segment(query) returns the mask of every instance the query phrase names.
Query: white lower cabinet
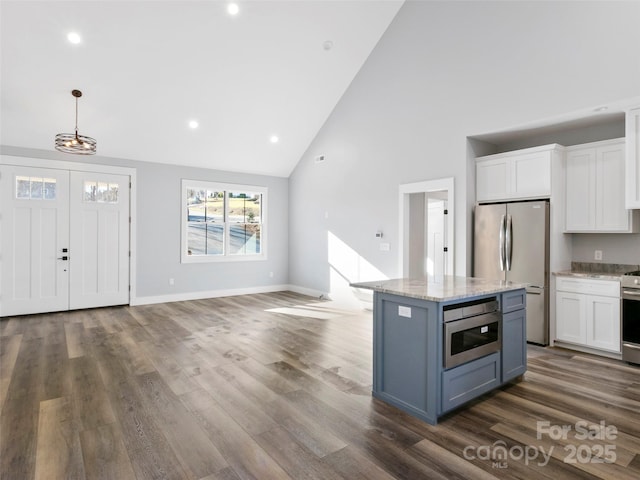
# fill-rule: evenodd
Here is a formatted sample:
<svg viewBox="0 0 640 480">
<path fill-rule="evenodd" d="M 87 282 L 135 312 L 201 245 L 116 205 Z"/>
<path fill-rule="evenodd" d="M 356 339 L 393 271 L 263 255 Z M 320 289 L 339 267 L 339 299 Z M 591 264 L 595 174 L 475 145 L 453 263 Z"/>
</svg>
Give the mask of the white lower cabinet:
<svg viewBox="0 0 640 480">
<path fill-rule="evenodd" d="M 562 341 L 617 353 L 621 352 L 620 341 L 620 284 L 616 281 L 590 279 L 586 280 L 571 277 L 563 278 L 558 277 L 556 284 L 556 339 Z"/>
<path fill-rule="evenodd" d="M 558 291 L 556 294 L 556 339 L 573 343 L 586 344 L 587 337 L 586 332 L 586 303 L 587 299 L 585 295 L 575 293 Z"/>
</svg>

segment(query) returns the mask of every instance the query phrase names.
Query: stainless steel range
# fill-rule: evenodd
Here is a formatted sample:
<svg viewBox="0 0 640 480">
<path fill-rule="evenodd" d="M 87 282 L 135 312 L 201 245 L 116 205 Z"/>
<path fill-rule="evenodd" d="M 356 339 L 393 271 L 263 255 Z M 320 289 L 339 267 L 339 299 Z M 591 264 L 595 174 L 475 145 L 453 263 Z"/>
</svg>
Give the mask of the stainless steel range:
<svg viewBox="0 0 640 480">
<path fill-rule="evenodd" d="M 621 281 L 622 315 L 622 360 L 636 364 L 640 364 L 640 271 L 627 272 L 622 276 Z"/>
</svg>

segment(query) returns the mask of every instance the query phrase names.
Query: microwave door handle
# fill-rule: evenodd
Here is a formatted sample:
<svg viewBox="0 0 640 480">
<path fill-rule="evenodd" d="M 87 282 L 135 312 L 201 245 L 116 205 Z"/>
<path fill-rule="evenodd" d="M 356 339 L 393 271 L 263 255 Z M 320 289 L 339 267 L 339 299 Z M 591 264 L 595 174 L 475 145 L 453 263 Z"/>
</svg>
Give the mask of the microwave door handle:
<svg viewBox="0 0 640 480">
<path fill-rule="evenodd" d="M 505 240 L 506 260 L 506 270 L 509 271 L 511 270 L 512 250 L 512 216 L 508 214 L 507 220 Z"/>
<path fill-rule="evenodd" d="M 500 223 L 499 238 L 499 250 L 500 270 L 503 271 L 505 270 L 505 227 L 506 229 L 505 221 L 506 217 L 503 213 Z"/>
</svg>

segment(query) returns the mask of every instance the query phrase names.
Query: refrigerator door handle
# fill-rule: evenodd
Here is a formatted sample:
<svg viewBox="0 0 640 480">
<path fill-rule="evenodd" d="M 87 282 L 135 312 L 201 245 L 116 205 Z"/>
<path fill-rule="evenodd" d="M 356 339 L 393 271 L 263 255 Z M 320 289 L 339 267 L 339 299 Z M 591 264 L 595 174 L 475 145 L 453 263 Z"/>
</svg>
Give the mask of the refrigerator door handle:
<svg viewBox="0 0 640 480">
<path fill-rule="evenodd" d="M 499 240 L 499 245 L 500 267 L 500 271 L 505 271 L 505 243 L 506 217 L 503 213 L 500 223 Z"/>
<path fill-rule="evenodd" d="M 505 240 L 506 260 L 506 270 L 509 271 L 511 270 L 512 250 L 512 216 L 508 214 L 507 220 Z"/>
</svg>

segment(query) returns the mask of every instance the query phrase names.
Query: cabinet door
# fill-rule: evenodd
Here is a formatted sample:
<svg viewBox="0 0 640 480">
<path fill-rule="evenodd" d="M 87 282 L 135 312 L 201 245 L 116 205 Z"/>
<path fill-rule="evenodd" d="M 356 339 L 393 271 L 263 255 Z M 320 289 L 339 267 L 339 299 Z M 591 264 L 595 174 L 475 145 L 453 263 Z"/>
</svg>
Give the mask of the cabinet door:
<svg viewBox="0 0 640 480">
<path fill-rule="evenodd" d="M 503 319 L 502 330 L 503 334 L 502 341 L 502 382 L 506 382 L 522 374 L 526 371 L 527 352 L 526 345 L 526 310 L 518 310 L 513 312 L 503 315 Z"/>
<path fill-rule="evenodd" d="M 595 296 L 588 297 L 586 317 L 587 321 L 586 327 L 587 345 L 592 347 L 610 351 L 620 353 L 621 349 L 620 340 L 620 299 L 618 298 Z"/>
<path fill-rule="evenodd" d="M 624 143 L 598 148 L 596 152 L 595 164 L 596 172 L 596 193 L 595 226 L 597 230 L 606 231 L 628 231 L 630 227 L 630 215 L 625 206 L 625 199 L 624 190 L 621 188 L 625 174 L 624 153 Z"/>
<path fill-rule="evenodd" d="M 627 209 L 640 209 L 640 108 L 636 108 L 629 111 L 626 116 L 626 146 L 625 197 L 625 205 Z"/>
<path fill-rule="evenodd" d="M 566 159 L 566 222 L 565 227 L 566 231 L 582 231 L 595 229 L 595 206 L 596 190 L 594 170 L 595 160 L 595 149 L 576 150 L 569 152 Z"/>
<path fill-rule="evenodd" d="M 503 159 L 480 161 L 476 163 L 476 196 L 478 201 L 504 200 L 510 198 L 510 176 L 508 160 L 503 158 Z"/>
<path fill-rule="evenodd" d="M 587 337 L 586 328 L 586 296 L 580 294 L 565 292 L 556 292 L 556 338 L 559 340 L 581 344 L 586 344 Z"/>
<path fill-rule="evenodd" d="M 511 172 L 512 198 L 538 198 L 549 197 L 551 193 L 551 151 L 519 155 L 512 158 Z"/>
</svg>

